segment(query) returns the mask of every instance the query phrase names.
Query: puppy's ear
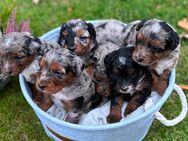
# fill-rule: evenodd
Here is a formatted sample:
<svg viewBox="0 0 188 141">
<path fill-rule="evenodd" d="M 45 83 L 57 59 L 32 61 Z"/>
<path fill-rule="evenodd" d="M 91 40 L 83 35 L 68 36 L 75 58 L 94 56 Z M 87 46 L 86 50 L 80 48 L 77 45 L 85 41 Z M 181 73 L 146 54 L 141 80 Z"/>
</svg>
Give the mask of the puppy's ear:
<svg viewBox="0 0 188 141">
<path fill-rule="evenodd" d="M 108 55 L 105 56 L 104 61 L 105 65 L 107 70 L 109 70 L 112 63 L 115 58 L 117 53 L 115 52 L 117 51 L 113 51 L 113 52 L 108 54 Z"/>
<path fill-rule="evenodd" d="M 169 38 L 166 40 L 166 44 L 167 48 L 174 50 L 178 45 L 180 43 L 180 39 L 177 33 L 176 32 L 172 32 L 174 33 L 171 33 Z"/>
<path fill-rule="evenodd" d="M 91 23 L 87 23 L 88 29 L 87 27 L 88 31 L 92 37 L 93 38 L 97 37 L 96 36 L 96 32 L 93 25 Z"/>
<path fill-rule="evenodd" d="M 69 35 L 68 34 L 68 30 L 66 29 L 68 29 L 68 25 L 65 23 L 63 23 L 60 30 L 60 34 L 58 39 L 58 43 L 60 46 L 64 46 L 65 42 L 65 36 Z"/>
<path fill-rule="evenodd" d="M 170 49 L 174 50 L 178 45 L 180 43 L 180 39 L 178 35 L 169 25 L 164 22 L 160 22 L 160 26 L 168 33 L 168 38 L 166 40 L 166 44 L 165 49 Z"/>
<path fill-rule="evenodd" d="M 147 20 L 144 20 L 140 21 L 140 24 L 139 22 L 136 28 L 136 31 L 139 31 L 143 26 Z"/>
<path fill-rule="evenodd" d="M 24 37 L 25 38 L 24 47 L 27 51 L 28 49 L 28 54 L 31 55 L 35 54 L 38 50 L 40 47 L 41 43 L 40 39 L 31 35 L 31 33 L 23 33 L 25 34 Z"/>
</svg>

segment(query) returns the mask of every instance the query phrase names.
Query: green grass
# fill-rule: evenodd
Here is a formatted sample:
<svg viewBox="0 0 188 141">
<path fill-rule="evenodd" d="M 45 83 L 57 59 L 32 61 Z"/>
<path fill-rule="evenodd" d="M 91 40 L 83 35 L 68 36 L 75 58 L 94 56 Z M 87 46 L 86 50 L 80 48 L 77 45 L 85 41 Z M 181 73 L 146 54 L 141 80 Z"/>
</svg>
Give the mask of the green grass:
<svg viewBox="0 0 188 141">
<path fill-rule="evenodd" d="M 52 29 L 59 26 L 68 20 L 74 18 L 81 18 L 85 20 L 100 19 L 106 19 L 113 18 L 121 20 L 124 22 L 128 22 L 139 19 L 158 18 L 167 22 L 177 29 L 179 34 L 183 31 L 177 27 L 177 22 L 183 18 L 188 18 L 187 11 L 188 0 L 157 0 L 159 1 L 151 0 L 101 0 L 52 0 L 43 0 L 40 4 L 36 5 L 31 2 L 31 0 L 16 0 L 12 2 L 8 8 L 8 4 L 0 4 L 0 9 L 8 9 L 3 16 L 1 10 L 0 18 L 4 20 L 0 22 L 6 23 L 7 17 L 10 10 L 9 9 L 14 3 L 17 7 L 17 17 L 19 22 L 22 19 L 30 19 L 32 32 L 37 36 L 39 36 Z M 33 111 L 25 100 L 19 87 L 18 78 L 12 78 L 8 84 L 0 93 L 0 141 L 46 141 L 51 140 L 46 135 L 41 126 Z M 166 127 L 162 125 L 157 121 L 154 121 L 148 134 L 144 140 L 147 141 L 188 141 L 188 117 L 185 120 L 176 126 L 172 127 Z M 188 41 L 182 41 L 181 52 L 180 59 L 176 71 L 176 83 L 188 84 Z M 161 111 L 167 118 L 171 119 L 177 116 L 181 108 L 177 95 L 172 95 L 163 107 Z M 7 0 L 1 0 L 5 2 Z"/>
</svg>

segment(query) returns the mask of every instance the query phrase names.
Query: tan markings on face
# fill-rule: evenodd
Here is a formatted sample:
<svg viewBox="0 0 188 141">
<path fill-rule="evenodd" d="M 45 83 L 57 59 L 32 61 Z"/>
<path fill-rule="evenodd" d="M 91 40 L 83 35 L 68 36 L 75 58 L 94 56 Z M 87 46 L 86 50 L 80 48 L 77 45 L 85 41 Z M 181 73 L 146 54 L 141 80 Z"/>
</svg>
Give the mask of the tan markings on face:
<svg viewBox="0 0 188 141">
<path fill-rule="evenodd" d="M 57 72 L 57 71 L 62 73 L 63 74 L 67 73 L 66 72 L 64 67 L 57 62 L 55 62 L 51 64 L 50 67 L 51 71 L 53 72 Z"/>
<path fill-rule="evenodd" d="M 53 75 L 46 76 L 46 78 L 44 78 L 44 76 L 39 75 L 37 78 L 36 85 L 37 89 L 45 93 L 53 94 L 57 92 L 62 90 L 65 87 L 69 86 L 73 83 L 76 78 L 76 76 L 72 71 L 66 72 L 65 73 L 65 68 L 60 64 L 57 62 L 53 62 L 55 63 L 50 64 L 50 73 Z M 58 79 L 56 75 L 54 74 L 58 72 L 58 73 L 62 73 L 60 75 L 61 77 L 59 78 Z M 41 68 L 41 71 L 46 71 L 45 69 Z M 42 75 L 42 72 L 41 73 Z"/>
<path fill-rule="evenodd" d="M 41 80 L 40 77 L 41 76 L 37 77 L 36 83 L 34 84 L 36 84 L 36 88 L 40 91 L 47 94 L 52 94 L 57 92 L 61 90 L 63 88 L 61 86 L 54 83 L 53 79 L 49 80 L 51 79 L 45 80 Z"/>
<path fill-rule="evenodd" d="M 31 64 L 35 57 L 34 55 L 29 55 L 31 56 L 26 55 L 23 51 L 13 51 L 15 52 L 10 52 L 4 55 L 3 58 L 4 65 L 3 66 L 3 72 L 5 73 L 12 72 L 8 75 L 13 75 L 13 76 L 17 75 L 22 72 L 25 68 Z"/>
<path fill-rule="evenodd" d="M 137 43 L 139 43 L 135 46 L 132 57 L 133 57 L 133 61 L 134 60 L 137 62 L 141 65 L 148 66 L 152 64 L 152 63 L 158 59 L 159 59 L 166 56 L 170 53 L 167 49 L 167 51 L 157 52 L 153 52 L 152 49 L 153 47 L 157 48 L 161 48 L 164 49 L 164 43 L 161 41 L 157 39 L 151 39 L 151 38 L 146 36 L 142 33 L 138 33 L 137 36 Z"/>
<path fill-rule="evenodd" d="M 77 39 L 78 40 L 80 41 L 76 41 L 75 45 L 76 43 L 76 46 L 75 53 L 80 56 L 86 54 L 89 50 L 91 46 L 92 39 L 90 38 L 85 39 L 85 42 L 83 43 L 80 38 L 86 35 L 83 34 L 86 32 L 86 31 L 82 29 L 78 29 L 75 31 Z"/>
<path fill-rule="evenodd" d="M 163 48 L 164 50 L 164 47 L 161 42 L 160 40 L 156 39 L 152 40 L 150 42 L 151 48 L 153 46 Z"/>
</svg>

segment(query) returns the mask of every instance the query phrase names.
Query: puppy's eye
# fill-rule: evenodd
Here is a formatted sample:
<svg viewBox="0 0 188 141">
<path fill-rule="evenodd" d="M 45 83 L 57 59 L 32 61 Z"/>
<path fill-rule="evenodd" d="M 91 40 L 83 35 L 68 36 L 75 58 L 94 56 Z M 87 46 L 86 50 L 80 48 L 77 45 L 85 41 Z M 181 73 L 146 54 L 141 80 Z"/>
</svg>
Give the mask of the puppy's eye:
<svg viewBox="0 0 188 141">
<path fill-rule="evenodd" d="M 27 56 L 15 56 L 14 59 L 19 60 L 25 58 Z"/>
<path fill-rule="evenodd" d="M 164 50 L 160 47 L 154 46 L 151 47 L 152 52 L 157 53 L 158 52 L 162 52 Z"/>
<path fill-rule="evenodd" d="M 119 68 L 121 70 L 122 70 L 126 67 L 124 66 L 126 65 L 123 64 L 119 65 L 118 69 Z"/>
<path fill-rule="evenodd" d="M 81 36 L 80 39 L 82 42 L 86 42 L 89 37 L 85 36 Z"/>
<path fill-rule="evenodd" d="M 60 71 L 56 71 L 53 73 L 57 76 L 62 76 L 64 73 Z"/>
<path fill-rule="evenodd" d="M 90 38 L 86 36 L 81 36 L 80 39 L 83 40 Z"/>
<path fill-rule="evenodd" d="M 55 71 L 53 72 L 55 76 L 57 79 L 61 79 L 63 77 L 64 73 L 61 71 Z"/>
</svg>

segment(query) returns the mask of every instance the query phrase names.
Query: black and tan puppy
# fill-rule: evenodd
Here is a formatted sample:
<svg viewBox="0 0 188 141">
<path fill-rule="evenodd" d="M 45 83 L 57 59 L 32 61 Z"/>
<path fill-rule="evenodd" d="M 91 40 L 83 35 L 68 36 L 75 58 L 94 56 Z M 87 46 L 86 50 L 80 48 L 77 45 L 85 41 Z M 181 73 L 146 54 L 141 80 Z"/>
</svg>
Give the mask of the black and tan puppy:
<svg viewBox="0 0 188 141">
<path fill-rule="evenodd" d="M 111 102 L 110 113 L 108 117 L 107 116 L 107 121 L 108 123 L 112 123 L 120 121 L 121 117 L 121 111 L 123 103 L 124 100 L 128 101 L 128 104 L 124 112 L 124 116 L 126 116 L 135 110 L 144 103 L 148 96 L 150 95 L 151 91 L 150 84 L 151 86 L 151 76 L 149 70 L 145 67 L 139 65 L 131 58 L 134 47 L 128 47 L 126 48 L 121 48 L 109 54 L 105 57 L 105 63 L 107 71 L 107 73 L 111 80 L 113 89 L 111 97 Z"/>
<path fill-rule="evenodd" d="M 50 107 L 52 102 L 68 111 L 68 115 L 65 120 L 69 122 L 76 123 L 78 123 L 80 116 L 84 111 L 88 111 L 93 105 L 96 99 L 95 95 L 95 91 L 94 84 L 90 78 L 84 70 L 84 64 L 81 58 L 76 55 L 67 49 L 63 48 L 65 49 L 53 49 L 46 54 L 44 56 L 40 62 L 40 69 L 41 67 L 38 77 L 37 75 L 36 87 L 38 90 L 45 94 L 44 99 L 39 105 L 43 110 L 47 111 Z"/>
<path fill-rule="evenodd" d="M 137 63 L 143 66 L 147 66 L 149 69 L 153 78 L 152 86 L 154 90 L 155 90 L 161 95 L 163 95 L 168 85 L 168 81 L 169 75 L 172 69 L 175 68 L 179 57 L 180 45 L 180 39 L 178 35 L 174 29 L 168 24 L 163 21 L 156 19 L 150 19 L 148 20 L 138 21 L 128 24 L 127 29 L 125 41 L 125 45 L 133 45 L 134 49 L 132 57 Z"/>
</svg>

